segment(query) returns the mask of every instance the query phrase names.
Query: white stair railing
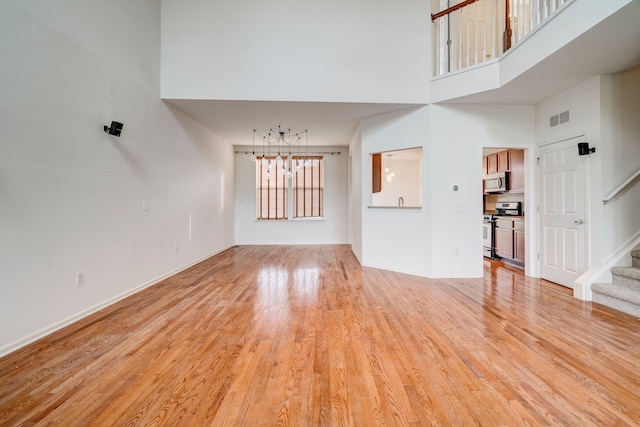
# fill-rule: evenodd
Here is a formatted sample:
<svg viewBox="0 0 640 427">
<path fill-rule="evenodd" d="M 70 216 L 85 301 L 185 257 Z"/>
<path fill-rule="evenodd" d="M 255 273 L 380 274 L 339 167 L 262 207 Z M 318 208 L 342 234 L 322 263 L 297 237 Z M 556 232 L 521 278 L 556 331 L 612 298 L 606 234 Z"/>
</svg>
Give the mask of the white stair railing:
<svg viewBox="0 0 640 427">
<path fill-rule="evenodd" d="M 636 183 L 637 178 L 640 177 L 640 168 L 632 175 L 615 189 L 602 199 L 603 204 L 607 204 L 609 202 L 624 190 L 628 187 Z"/>
<path fill-rule="evenodd" d="M 442 11 L 431 15 L 433 27 L 434 76 L 439 76 L 496 59 L 510 48 L 520 42 L 529 34 L 542 25 L 564 6 L 574 0 L 449 0 L 456 3 Z"/>
</svg>

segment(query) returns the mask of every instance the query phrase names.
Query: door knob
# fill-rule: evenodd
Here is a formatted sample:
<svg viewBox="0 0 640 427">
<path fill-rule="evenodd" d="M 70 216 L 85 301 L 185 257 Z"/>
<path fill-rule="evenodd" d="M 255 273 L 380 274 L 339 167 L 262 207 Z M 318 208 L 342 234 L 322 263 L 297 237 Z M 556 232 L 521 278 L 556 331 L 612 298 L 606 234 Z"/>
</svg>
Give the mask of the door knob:
<svg viewBox="0 0 640 427">
<path fill-rule="evenodd" d="M 582 219 L 578 219 L 580 220 L 575 220 L 574 223 L 575 224 L 581 225 L 585 223 L 584 222 Z"/>
</svg>

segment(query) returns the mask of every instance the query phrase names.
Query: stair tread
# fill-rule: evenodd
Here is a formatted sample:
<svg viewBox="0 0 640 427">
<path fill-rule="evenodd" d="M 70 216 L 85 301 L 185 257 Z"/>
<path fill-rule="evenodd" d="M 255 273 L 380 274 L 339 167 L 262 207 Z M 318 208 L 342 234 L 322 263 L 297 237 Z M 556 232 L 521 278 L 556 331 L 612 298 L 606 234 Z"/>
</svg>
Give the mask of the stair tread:
<svg viewBox="0 0 640 427">
<path fill-rule="evenodd" d="M 640 280 L 640 268 L 636 267 L 612 267 L 611 270 L 612 275 L 616 275 L 626 277 L 631 279 Z"/>
<path fill-rule="evenodd" d="M 627 286 L 609 283 L 595 283 L 591 285 L 592 292 L 599 293 L 632 303 L 640 306 L 640 289 L 632 289 Z"/>
</svg>

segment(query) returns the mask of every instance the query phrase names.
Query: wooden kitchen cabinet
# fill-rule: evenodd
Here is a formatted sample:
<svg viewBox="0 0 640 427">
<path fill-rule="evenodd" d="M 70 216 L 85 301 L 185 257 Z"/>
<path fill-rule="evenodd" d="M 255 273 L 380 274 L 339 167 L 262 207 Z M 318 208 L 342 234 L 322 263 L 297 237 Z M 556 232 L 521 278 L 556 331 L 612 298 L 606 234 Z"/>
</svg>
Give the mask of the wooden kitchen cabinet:
<svg viewBox="0 0 640 427">
<path fill-rule="evenodd" d="M 514 223 L 514 252 L 513 257 L 518 263 L 524 264 L 525 260 L 525 240 L 524 221 L 520 220 L 516 220 Z"/>
<path fill-rule="evenodd" d="M 497 172 L 498 170 L 498 160 L 497 153 L 495 153 L 487 156 L 487 172 L 488 174 Z"/>
<path fill-rule="evenodd" d="M 523 265 L 525 261 L 525 233 L 520 231 L 514 231 L 514 259 Z"/>
<path fill-rule="evenodd" d="M 372 156 L 372 193 L 376 193 L 381 192 L 382 188 L 382 153 L 373 153 Z"/>
<path fill-rule="evenodd" d="M 524 193 L 524 150 L 518 149 L 510 149 L 491 154 L 483 157 L 483 175 L 497 172 L 506 171 L 510 171 L 509 180 L 509 192 L 520 193 Z"/>
<path fill-rule="evenodd" d="M 503 150 L 483 157 L 483 168 L 484 174 L 487 174 L 504 171 L 508 171 L 510 167 L 510 161 L 509 150 Z"/>
<path fill-rule="evenodd" d="M 504 171 L 508 171 L 510 166 L 509 165 L 510 161 L 509 156 L 509 152 L 508 150 L 504 150 L 497 153 L 497 171 L 499 172 Z"/>
<path fill-rule="evenodd" d="M 521 218 L 513 219 L 503 219 L 501 218 L 496 220 L 495 237 L 495 248 L 496 254 L 502 258 L 520 265 L 524 265 L 525 259 L 525 239 L 524 222 Z"/>
<path fill-rule="evenodd" d="M 497 219 L 495 227 L 495 251 L 498 256 L 505 258 L 513 258 L 513 250 L 514 246 L 513 239 L 513 220 Z"/>
<path fill-rule="evenodd" d="M 519 193 L 524 192 L 524 150 L 509 150 L 509 157 L 510 177 L 509 192 L 517 192 Z"/>
</svg>

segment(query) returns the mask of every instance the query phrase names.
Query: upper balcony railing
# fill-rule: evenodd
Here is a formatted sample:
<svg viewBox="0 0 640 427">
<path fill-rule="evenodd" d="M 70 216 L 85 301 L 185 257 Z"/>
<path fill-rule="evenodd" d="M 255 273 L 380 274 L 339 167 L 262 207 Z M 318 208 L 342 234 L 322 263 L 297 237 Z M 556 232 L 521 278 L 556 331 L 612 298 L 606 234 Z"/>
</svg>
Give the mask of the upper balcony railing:
<svg viewBox="0 0 640 427">
<path fill-rule="evenodd" d="M 439 76 L 499 58 L 505 52 L 543 24 L 564 6 L 574 0 L 440 0 L 450 6 L 438 13 L 432 14 L 434 49 L 434 76 Z"/>
</svg>

